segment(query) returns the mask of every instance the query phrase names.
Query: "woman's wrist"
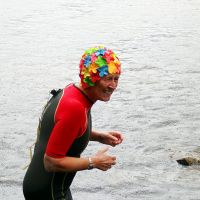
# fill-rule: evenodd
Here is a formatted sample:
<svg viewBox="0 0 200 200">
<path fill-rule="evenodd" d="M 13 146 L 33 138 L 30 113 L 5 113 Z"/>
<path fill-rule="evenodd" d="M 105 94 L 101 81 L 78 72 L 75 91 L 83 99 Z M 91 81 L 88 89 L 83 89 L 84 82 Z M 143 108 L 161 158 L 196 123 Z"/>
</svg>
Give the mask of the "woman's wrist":
<svg viewBox="0 0 200 200">
<path fill-rule="evenodd" d="M 98 138 L 98 142 L 102 143 L 104 138 L 103 136 L 105 135 L 103 133 L 99 133 Z"/>
<path fill-rule="evenodd" d="M 88 157 L 88 170 L 90 170 L 94 168 L 94 164 L 92 158 L 90 157 Z"/>
</svg>

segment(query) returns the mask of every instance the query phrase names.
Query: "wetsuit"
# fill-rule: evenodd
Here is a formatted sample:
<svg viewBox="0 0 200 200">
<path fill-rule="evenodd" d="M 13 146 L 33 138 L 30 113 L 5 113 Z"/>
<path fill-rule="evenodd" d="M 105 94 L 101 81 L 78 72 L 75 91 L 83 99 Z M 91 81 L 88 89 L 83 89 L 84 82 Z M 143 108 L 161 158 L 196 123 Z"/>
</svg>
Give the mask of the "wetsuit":
<svg viewBox="0 0 200 200">
<path fill-rule="evenodd" d="M 71 193 L 69 188 L 76 173 L 77 172 L 54 172 L 56 173 L 48 172 L 44 169 L 43 157 L 45 153 L 49 156 L 56 158 L 61 158 L 67 156 L 80 157 L 80 155 L 86 147 L 88 143 L 91 130 L 91 119 L 90 110 L 92 103 L 75 85 L 71 84 L 54 95 L 48 102 L 45 107 L 39 122 L 37 139 L 32 160 L 24 178 L 23 185 L 23 192 L 26 200 L 71 200 L 72 198 Z"/>
</svg>

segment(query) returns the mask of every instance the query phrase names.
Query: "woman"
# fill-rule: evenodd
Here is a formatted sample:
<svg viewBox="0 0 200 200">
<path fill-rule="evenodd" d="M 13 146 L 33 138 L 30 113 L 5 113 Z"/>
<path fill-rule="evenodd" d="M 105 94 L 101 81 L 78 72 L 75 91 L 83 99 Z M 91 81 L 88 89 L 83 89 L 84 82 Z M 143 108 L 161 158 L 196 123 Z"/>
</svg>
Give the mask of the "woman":
<svg viewBox="0 0 200 200">
<path fill-rule="evenodd" d="M 98 100 L 108 102 L 112 94 L 117 87 L 121 71 L 120 61 L 113 51 L 102 46 L 87 49 L 80 60 L 80 85 L 71 84 L 67 86 L 62 90 L 52 92 L 53 96 L 48 102 L 43 111 L 38 128 L 38 132 L 37 141 L 35 146 L 33 158 L 24 178 L 23 185 L 23 191 L 26 200 L 72 200 L 70 186 L 77 171 L 96 168 L 105 171 L 109 169 L 116 164 L 116 157 L 107 154 L 107 148 L 99 151 L 94 155 L 88 158 L 80 156 L 90 140 L 100 142 L 108 145 L 115 146 L 121 143 L 123 139 L 122 134 L 116 131 L 104 132 L 99 132 L 92 129 L 90 112 L 92 105 Z"/>
</svg>

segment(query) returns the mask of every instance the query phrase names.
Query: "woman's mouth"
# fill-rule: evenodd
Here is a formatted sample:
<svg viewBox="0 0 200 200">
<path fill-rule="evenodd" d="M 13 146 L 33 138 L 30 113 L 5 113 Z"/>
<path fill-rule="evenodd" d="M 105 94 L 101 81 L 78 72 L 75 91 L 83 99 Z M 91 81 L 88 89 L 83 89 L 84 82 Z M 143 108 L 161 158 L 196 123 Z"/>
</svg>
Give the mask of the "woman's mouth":
<svg viewBox="0 0 200 200">
<path fill-rule="evenodd" d="M 108 95 L 112 95 L 112 94 L 114 90 L 112 89 L 107 89 L 103 91 L 105 92 L 104 93 Z"/>
</svg>

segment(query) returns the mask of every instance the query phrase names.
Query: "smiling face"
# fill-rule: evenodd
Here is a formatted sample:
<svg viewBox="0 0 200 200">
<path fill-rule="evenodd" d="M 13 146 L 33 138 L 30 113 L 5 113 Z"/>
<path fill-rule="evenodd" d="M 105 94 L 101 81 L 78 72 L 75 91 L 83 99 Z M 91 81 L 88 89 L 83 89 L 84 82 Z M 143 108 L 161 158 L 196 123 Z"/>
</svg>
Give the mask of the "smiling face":
<svg viewBox="0 0 200 200">
<path fill-rule="evenodd" d="M 95 86 L 85 89 L 85 91 L 89 98 L 94 102 L 98 100 L 103 101 L 109 101 L 112 94 L 117 87 L 118 86 L 118 82 L 120 75 L 118 74 L 108 74 L 108 75 L 103 77 L 99 80 L 96 82 Z"/>
</svg>

